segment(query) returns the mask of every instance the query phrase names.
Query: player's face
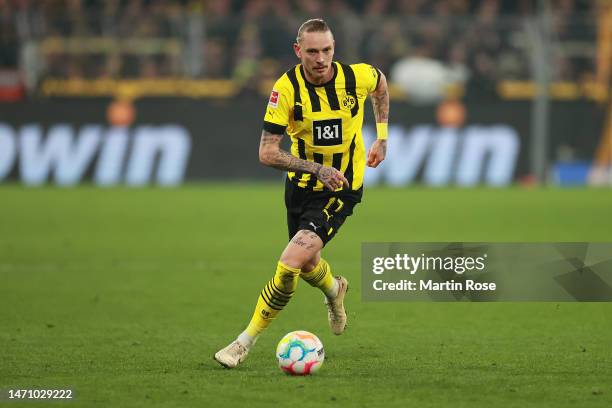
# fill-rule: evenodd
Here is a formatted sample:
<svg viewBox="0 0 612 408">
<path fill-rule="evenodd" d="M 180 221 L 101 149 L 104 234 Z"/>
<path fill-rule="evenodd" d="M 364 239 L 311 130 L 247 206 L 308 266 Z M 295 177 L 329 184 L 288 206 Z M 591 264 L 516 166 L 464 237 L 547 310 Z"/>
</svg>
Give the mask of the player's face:
<svg viewBox="0 0 612 408">
<path fill-rule="evenodd" d="M 301 42 L 294 44 L 294 50 L 297 56 L 300 60 L 308 80 L 316 84 L 321 84 L 330 80 L 333 75 L 332 63 L 335 43 L 331 31 L 325 32 L 307 32 L 303 33 Z"/>
</svg>

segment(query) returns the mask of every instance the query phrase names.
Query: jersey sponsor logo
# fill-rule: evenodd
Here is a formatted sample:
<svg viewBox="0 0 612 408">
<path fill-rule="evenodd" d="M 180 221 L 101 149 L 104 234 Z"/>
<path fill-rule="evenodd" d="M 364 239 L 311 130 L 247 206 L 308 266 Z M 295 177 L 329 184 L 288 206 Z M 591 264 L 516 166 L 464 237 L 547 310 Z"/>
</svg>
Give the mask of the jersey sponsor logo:
<svg viewBox="0 0 612 408">
<path fill-rule="evenodd" d="M 313 145 L 318 146 L 330 146 L 342 144 L 342 120 L 338 118 L 332 119 L 316 121 L 313 121 Z"/>
<path fill-rule="evenodd" d="M 350 110 L 351 110 L 355 107 L 356 103 L 356 100 L 354 96 L 352 95 L 347 94 L 343 99 L 342 101 L 342 105 L 345 109 Z"/>
<path fill-rule="evenodd" d="M 279 92 L 275 90 L 272 90 L 269 101 L 269 106 L 271 106 L 275 108 L 278 106 L 279 94 Z"/>
</svg>

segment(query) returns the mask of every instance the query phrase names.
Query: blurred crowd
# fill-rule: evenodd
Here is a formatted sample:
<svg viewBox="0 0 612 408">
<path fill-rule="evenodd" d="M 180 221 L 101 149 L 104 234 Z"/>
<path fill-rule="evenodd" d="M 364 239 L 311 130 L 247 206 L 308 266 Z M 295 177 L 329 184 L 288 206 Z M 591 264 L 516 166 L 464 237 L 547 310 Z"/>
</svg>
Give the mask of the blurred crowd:
<svg viewBox="0 0 612 408">
<path fill-rule="evenodd" d="M 248 86 L 264 79 L 274 78 L 296 62 L 291 48 L 298 26 L 307 18 L 324 17 L 335 33 L 337 59 L 347 62 L 367 61 L 390 75 L 396 82 L 419 88 L 448 82 L 465 84 L 475 92 L 490 93 L 499 79 L 529 79 L 532 74 L 531 56 L 533 51 L 531 33 L 535 22 L 549 34 L 551 47 L 548 56 L 553 80 L 581 81 L 593 75 L 596 32 L 596 0 L 330 0 L 26 0 L 0 0 L 0 69 L 19 68 L 38 73 L 36 78 L 123 78 L 146 77 L 232 78 Z M 416 72 L 426 74 L 427 81 L 411 84 Z M 65 40 L 84 41 L 82 48 Z M 547 14 L 538 8 L 547 3 Z"/>
</svg>

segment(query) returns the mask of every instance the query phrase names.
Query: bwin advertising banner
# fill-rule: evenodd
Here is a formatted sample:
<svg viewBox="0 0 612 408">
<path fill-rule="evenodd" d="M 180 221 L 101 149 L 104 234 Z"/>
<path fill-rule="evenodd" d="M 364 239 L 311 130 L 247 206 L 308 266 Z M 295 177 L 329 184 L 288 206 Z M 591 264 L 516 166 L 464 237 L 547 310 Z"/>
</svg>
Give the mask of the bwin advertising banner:
<svg viewBox="0 0 612 408">
<path fill-rule="evenodd" d="M 16 181 L 29 185 L 53 184 L 70 185 L 88 182 L 104 186 L 121 184 L 131 186 L 154 184 L 165 186 L 179 185 L 185 181 L 279 179 L 279 172 L 259 164 L 258 152 L 265 102 L 254 96 L 229 100 L 197 100 L 185 98 L 145 99 L 136 101 L 121 114 L 111 114 L 113 107 L 122 106 L 115 101 L 100 99 L 35 100 L 0 106 L 0 181 Z M 391 110 L 387 159 L 377 169 L 367 169 L 364 181 L 366 185 L 388 185 L 400 187 L 414 184 L 471 186 L 475 185 L 506 186 L 530 173 L 530 103 L 500 102 L 486 105 L 468 104 L 466 122 L 456 126 L 442 126 L 436 118 L 436 107 L 419 107 L 393 102 Z M 599 140 L 601 120 L 595 116 L 593 106 L 587 103 L 552 103 L 551 110 L 551 152 L 570 148 L 577 158 L 591 159 Z M 371 109 L 367 108 L 363 135 L 366 147 L 375 139 Z M 284 137 L 283 147 L 288 148 L 290 138 Z"/>
</svg>

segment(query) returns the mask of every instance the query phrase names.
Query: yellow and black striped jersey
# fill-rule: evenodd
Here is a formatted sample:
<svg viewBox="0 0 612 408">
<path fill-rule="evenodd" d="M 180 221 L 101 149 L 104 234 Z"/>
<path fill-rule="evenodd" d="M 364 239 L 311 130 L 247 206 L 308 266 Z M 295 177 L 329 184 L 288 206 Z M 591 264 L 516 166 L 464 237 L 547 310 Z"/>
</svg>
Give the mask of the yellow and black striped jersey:
<svg viewBox="0 0 612 408">
<path fill-rule="evenodd" d="M 299 158 L 333 167 L 343 172 L 353 190 L 361 189 L 365 167 L 365 149 L 361 132 L 364 113 L 364 103 L 367 95 L 376 89 L 380 80 L 380 72 L 370 65 L 362 63 L 349 65 L 333 62 L 334 75 L 328 83 L 320 85 L 311 84 L 306 80 L 301 63 L 289 70 L 276 81 L 269 100 L 264 120 L 264 130 L 274 134 L 288 134 L 292 140 L 291 153 Z M 299 172 L 289 172 L 288 177 L 296 186 L 321 192 L 325 186 L 311 174 Z"/>
</svg>

